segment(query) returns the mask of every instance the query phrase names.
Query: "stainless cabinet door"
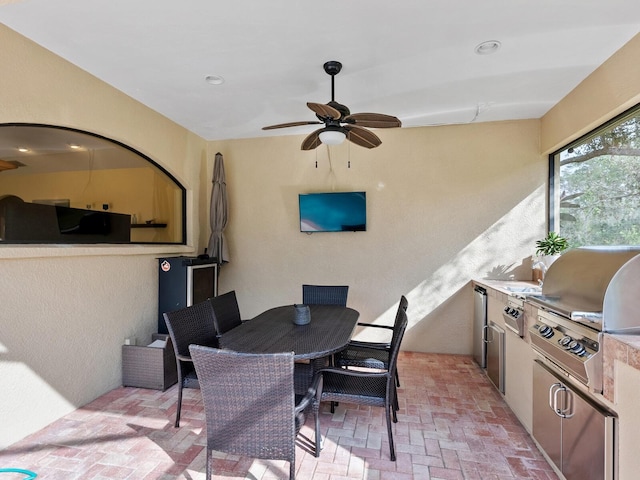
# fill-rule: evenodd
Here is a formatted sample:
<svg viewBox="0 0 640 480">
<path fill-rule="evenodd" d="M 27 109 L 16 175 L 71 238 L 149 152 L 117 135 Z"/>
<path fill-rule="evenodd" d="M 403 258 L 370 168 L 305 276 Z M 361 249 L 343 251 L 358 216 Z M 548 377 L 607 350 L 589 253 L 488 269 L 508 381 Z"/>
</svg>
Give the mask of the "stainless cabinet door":
<svg viewBox="0 0 640 480">
<path fill-rule="evenodd" d="M 504 330 L 492 322 L 489 322 L 486 329 L 486 339 L 485 339 L 487 351 L 487 374 L 492 383 L 496 386 L 502 394 L 505 390 L 504 377 L 504 343 L 505 345 L 504 337 L 505 333 Z"/>
<path fill-rule="evenodd" d="M 475 362 L 482 368 L 486 368 L 486 345 L 484 341 L 484 330 L 487 320 L 487 298 L 486 291 L 477 287 L 474 290 L 474 308 L 473 331 L 473 357 Z"/>
<path fill-rule="evenodd" d="M 572 407 L 571 416 L 563 420 L 562 471 L 567 480 L 601 480 L 609 477 L 605 476 L 606 433 L 606 416 L 594 406 L 589 403 L 574 391 L 570 391 L 572 398 Z"/>
<path fill-rule="evenodd" d="M 561 383 L 536 360 L 533 365 L 533 431 L 532 429 L 533 436 L 543 449 L 552 462 L 561 470 L 562 464 L 562 418 L 555 413 L 550 404 L 552 402 L 550 389 L 555 384 Z"/>
</svg>

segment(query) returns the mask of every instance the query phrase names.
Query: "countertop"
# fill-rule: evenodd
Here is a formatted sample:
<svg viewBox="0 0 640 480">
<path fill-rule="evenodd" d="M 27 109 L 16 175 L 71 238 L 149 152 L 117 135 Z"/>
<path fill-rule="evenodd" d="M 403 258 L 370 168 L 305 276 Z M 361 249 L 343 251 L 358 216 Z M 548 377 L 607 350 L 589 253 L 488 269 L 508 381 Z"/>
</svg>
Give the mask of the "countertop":
<svg viewBox="0 0 640 480">
<path fill-rule="evenodd" d="M 526 297 L 526 293 L 541 293 L 541 287 L 536 282 L 530 281 L 508 280 L 499 280 L 481 279 L 483 280 L 474 279 L 473 283 L 497 290 L 506 295 L 521 297 Z"/>
<path fill-rule="evenodd" d="M 631 335 L 613 334 L 605 333 L 602 344 L 603 354 L 603 395 L 605 399 L 611 402 L 615 402 L 615 392 L 613 388 L 615 361 L 624 363 L 640 371 L 640 335 Z M 473 283 L 489 288 L 504 295 L 526 299 L 526 290 L 530 288 L 539 289 L 537 283 L 529 281 L 478 280 L 474 279 Z"/>
</svg>

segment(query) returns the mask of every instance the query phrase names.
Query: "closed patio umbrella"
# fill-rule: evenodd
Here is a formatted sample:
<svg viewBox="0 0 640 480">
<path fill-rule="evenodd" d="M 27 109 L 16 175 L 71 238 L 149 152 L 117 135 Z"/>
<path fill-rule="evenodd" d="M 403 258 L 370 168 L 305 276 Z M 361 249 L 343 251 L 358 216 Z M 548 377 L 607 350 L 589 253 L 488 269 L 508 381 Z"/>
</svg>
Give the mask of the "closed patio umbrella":
<svg viewBox="0 0 640 480">
<path fill-rule="evenodd" d="M 211 234 L 208 245 L 208 251 L 210 256 L 216 258 L 218 264 L 227 263 L 229 260 L 229 255 L 225 237 L 223 233 L 228 220 L 228 202 L 226 188 L 226 182 L 223 158 L 222 154 L 218 152 L 215 156 L 214 168 L 212 181 L 213 185 L 211 197 L 210 210 L 210 220 Z"/>
</svg>

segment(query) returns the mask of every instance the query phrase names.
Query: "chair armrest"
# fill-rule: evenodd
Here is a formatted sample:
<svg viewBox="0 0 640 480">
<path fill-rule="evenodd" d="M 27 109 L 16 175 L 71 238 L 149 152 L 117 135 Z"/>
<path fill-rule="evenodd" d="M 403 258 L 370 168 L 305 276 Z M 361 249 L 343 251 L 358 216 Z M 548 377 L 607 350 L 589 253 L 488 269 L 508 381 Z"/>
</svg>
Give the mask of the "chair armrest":
<svg viewBox="0 0 640 480">
<path fill-rule="evenodd" d="M 305 395 L 295 407 L 294 411 L 296 415 L 301 412 L 305 410 L 311 403 L 315 398 L 318 391 L 321 390 L 322 380 L 322 375 L 318 372 L 314 374 L 312 382 Z"/>
<path fill-rule="evenodd" d="M 393 330 L 393 326 L 386 325 L 382 325 L 366 323 L 362 323 L 358 322 L 357 325 L 360 326 L 368 327 L 381 328 L 386 329 Z"/>
<path fill-rule="evenodd" d="M 367 348 L 377 350 L 390 350 L 390 343 L 379 343 L 369 342 L 363 341 L 353 340 L 349 342 L 347 349 L 350 347 Z"/>
<path fill-rule="evenodd" d="M 192 358 L 190 356 L 184 355 L 177 355 L 176 358 L 181 361 L 188 362 L 192 362 Z"/>
<path fill-rule="evenodd" d="M 367 377 L 388 377 L 389 371 L 377 372 L 351 370 L 335 367 L 328 367 L 322 369 L 317 372 L 323 374 L 335 374 L 347 376 L 360 377 L 364 378 Z"/>
<path fill-rule="evenodd" d="M 390 350 L 390 342 L 373 342 L 353 340 L 349 342 L 349 346 L 359 347 L 364 348 L 370 348 L 378 350 Z M 364 323 L 360 322 L 356 324 L 359 326 L 370 327 L 384 329 L 393 331 L 393 326 Z"/>
</svg>

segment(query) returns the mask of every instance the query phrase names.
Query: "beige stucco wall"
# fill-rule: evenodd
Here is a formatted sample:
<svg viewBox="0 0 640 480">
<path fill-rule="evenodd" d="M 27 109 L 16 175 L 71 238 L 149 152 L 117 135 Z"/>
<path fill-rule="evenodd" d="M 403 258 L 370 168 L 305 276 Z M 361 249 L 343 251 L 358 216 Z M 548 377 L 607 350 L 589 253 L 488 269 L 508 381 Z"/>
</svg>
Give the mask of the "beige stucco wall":
<svg viewBox="0 0 640 480">
<path fill-rule="evenodd" d="M 640 102 L 640 44 L 640 34 L 638 34 L 587 78 L 548 112 L 541 119 L 541 152 L 551 153 L 602 124 Z"/>
<path fill-rule="evenodd" d="M 0 398 L 0 449 L 121 384 L 121 346 L 125 337 L 135 336 L 148 341 L 157 324 L 157 257 L 169 254 L 188 254 L 193 252 L 200 234 L 199 222 L 188 222 L 188 247 L 151 246 L 49 247 L 0 245 L 0 376 L 2 387 Z M 187 188 L 188 216 L 199 217 L 200 174 L 206 163 L 206 142 L 105 84 L 0 25 L 0 122 L 31 122 L 79 128 L 128 144 L 161 164 Z"/>
<path fill-rule="evenodd" d="M 216 142 L 210 147 L 224 154 L 230 200 L 230 219 L 227 232 L 232 260 L 222 268 L 220 291 L 236 289 L 243 317 L 249 318 L 270 306 L 301 301 L 301 283 L 350 285 L 348 304 L 360 311 L 362 320 L 392 323 L 394 310 L 401 294 L 408 295 L 410 326 L 402 348 L 415 351 L 470 353 L 472 307 L 469 280 L 486 276 L 532 278 L 528 262 L 535 241 L 544 229 L 544 206 L 546 165 L 539 154 L 538 120 L 378 131 L 383 143 L 379 148 L 368 150 L 346 144 L 332 148 L 331 164 L 324 146 L 312 152 L 300 151 L 301 136 Z M 366 232 L 303 234 L 298 229 L 298 193 L 331 190 L 366 190 L 368 223 Z"/>
</svg>

